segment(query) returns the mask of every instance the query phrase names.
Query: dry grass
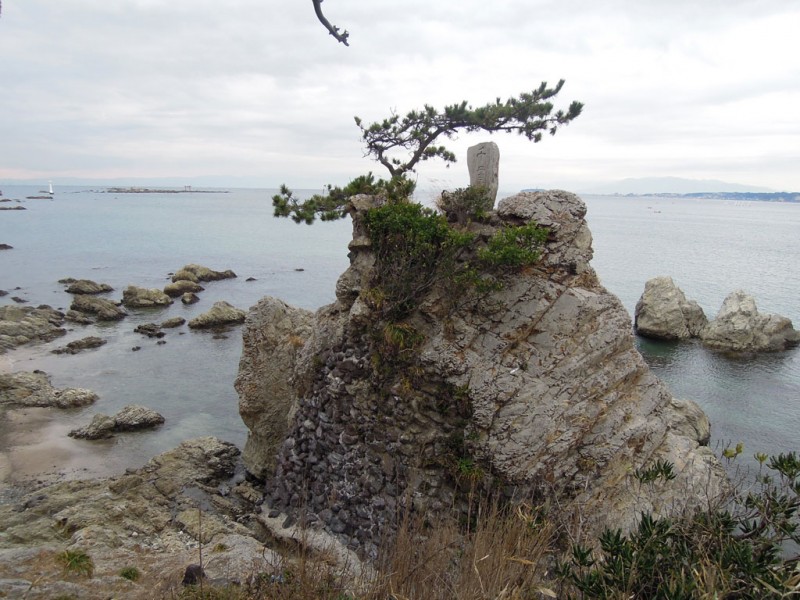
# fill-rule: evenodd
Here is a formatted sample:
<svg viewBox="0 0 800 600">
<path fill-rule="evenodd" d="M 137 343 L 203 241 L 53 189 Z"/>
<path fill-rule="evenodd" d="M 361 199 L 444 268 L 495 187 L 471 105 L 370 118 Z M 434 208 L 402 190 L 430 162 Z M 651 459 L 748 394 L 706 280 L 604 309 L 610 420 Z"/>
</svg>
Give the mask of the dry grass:
<svg viewBox="0 0 800 600">
<path fill-rule="evenodd" d="M 259 599 L 282 600 L 511 600 L 556 597 L 544 583 L 549 548 L 554 534 L 550 526 L 540 522 L 535 511 L 524 505 L 504 510 L 492 504 L 478 507 L 478 516 L 471 531 L 467 531 L 455 521 L 449 520 L 427 523 L 422 517 L 405 520 L 393 542 L 386 545 L 373 576 L 368 580 L 354 580 L 335 568 L 310 556 L 301 555 L 286 563 L 280 574 L 256 574 L 247 585 L 240 587 L 217 587 L 206 584 L 202 593 L 198 587 L 187 588 L 174 598 L 186 600 L 250 600 Z"/>
</svg>

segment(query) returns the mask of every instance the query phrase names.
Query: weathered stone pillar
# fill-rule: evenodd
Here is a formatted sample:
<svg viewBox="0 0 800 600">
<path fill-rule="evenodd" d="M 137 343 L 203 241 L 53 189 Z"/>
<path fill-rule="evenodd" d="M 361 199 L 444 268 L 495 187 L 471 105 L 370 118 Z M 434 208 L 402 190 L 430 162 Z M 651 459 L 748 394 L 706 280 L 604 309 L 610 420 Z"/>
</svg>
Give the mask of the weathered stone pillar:
<svg viewBox="0 0 800 600">
<path fill-rule="evenodd" d="M 486 188 L 493 205 L 496 199 L 498 189 L 499 159 L 499 149 L 496 143 L 492 142 L 484 142 L 469 148 L 467 154 L 467 160 L 471 186 L 481 186 Z"/>
</svg>

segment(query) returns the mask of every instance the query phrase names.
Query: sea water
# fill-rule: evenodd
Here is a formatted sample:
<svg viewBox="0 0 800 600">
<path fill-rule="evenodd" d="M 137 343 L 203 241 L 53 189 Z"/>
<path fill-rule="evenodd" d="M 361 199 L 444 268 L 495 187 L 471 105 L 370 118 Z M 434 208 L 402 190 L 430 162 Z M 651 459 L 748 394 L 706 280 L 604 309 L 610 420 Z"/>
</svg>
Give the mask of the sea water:
<svg viewBox="0 0 800 600">
<path fill-rule="evenodd" d="M 18 349 L 2 357 L 4 370 L 44 370 L 57 387 L 87 387 L 101 397 L 93 407 L 18 416 L 19 428 L 36 416 L 38 440 L 12 456 L 12 469 L 49 469 L 67 476 L 106 474 L 134 466 L 190 437 L 213 434 L 241 446 L 246 438 L 233 385 L 241 352 L 241 330 L 235 327 L 222 336 L 183 327 L 167 331 L 162 345 L 133 331 L 137 325 L 180 315 L 190 320 L 221 299 L 245 310 L 267 294 L 311 310 L 333 301 L 336 278 L 348 266 L 347 247 L 351 233 L 349 220 L 307 226 L 272 217 L 271 195 L 277 190 L 237 189 L 171 193 L 112 193 L 103 189 L 57 188 L 53 200 L 29 199 L 39 188 L 3 186 L 3 197 L 20 200 L 26 211 L 0 211 L 0 242 L 14 247 L 0 253 L 0 289 L 10 292 L 0 303 L 12 303 L 11 296 L 67 310 L 72 299 L 58 279 L 85 278 L 112 285 L 116 291 L 107 296 L 118 300 L 127 285 L 162 289 L 172 272 L 191 262 L 219 270 L 234 269 L 237 279 L 206 283 L 198 304 L 187 307 L 178 302 L 166 309 L 134 310 L 121 322 L 88 326 L 68 324 L 69 334 L 48 344 Z M 756 297 L 760 311 L 780 313 L 799 323 L 797 295 L 800 290 L 800 204 L 665 198 L 584 196 L 594 240 L 594 267 L 604 285 L 619 297 L 631 314 L 648 278 L 667 274 L 713 318 L 727 293 L 741 287 Z M 748 453 L 793 451 L 800 426 L 800 351 L 735 359 L 711 352 L 694 342 L 660 343 L 638 339 L 638 347 L 656 374 L 667 382 L 676 397 L 695 399 L 710 416 L 715 444 L 744 442 Z M 88 422 L 96 411 L 111 414 L 131 403 L 143 404 L 165 415 L 166 424 L 156 430 L 95 442 L 68 439 L 66 432 Z M 50 350 L 91 334 L 108 340 L 104 347 L 74 355 L 54 355 Z M 37 452 L 48 457 L 47 465 L 30 460 Z M 0 439 L 0 450 L 15 442 Z"/>
</svg>

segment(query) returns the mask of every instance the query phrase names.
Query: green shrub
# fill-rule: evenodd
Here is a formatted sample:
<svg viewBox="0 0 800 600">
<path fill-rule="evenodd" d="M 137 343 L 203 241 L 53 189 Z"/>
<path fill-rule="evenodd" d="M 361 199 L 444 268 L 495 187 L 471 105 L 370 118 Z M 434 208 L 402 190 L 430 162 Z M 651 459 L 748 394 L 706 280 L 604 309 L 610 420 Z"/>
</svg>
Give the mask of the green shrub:
<svg viewBox="0 0 800 600">
<path fill-rule="evenodd" d="M 489 241 L 486 248 L 481 249 L 478 254 L 479 260 L 486 269 L 494 271 L 518 268 L 534 264 L 539 260 L 541 247 L 547 239 L 548 230 L 533 223 L 514 227 L 506 227 L 498 231 Z"/>
<path fill-rule="evenodd" d="M 594 551 L 587 545 L 577 544 L 573 546 L 571 559 L 559 567 L 566 598 L 595 599 L 614 599 L 621 598 L 673 600 L 699 598 L 740 599 L 761 599 L 797 597 L 800 592 L 800 557 L 795 553 L 800 542 L 798 514 L 800 507 L 800 462 L 795 452 L 772 457 L 765 468 L 763 455 L 755 456 L 762 466 L 755 480 L 755 488 L 737 493 L 731 501 L 723 507 L 679 519 L 657 518 L 645 513 L 637 530 L 627 535 L 607 529 L 599 538 L 599 549 Z M 662 462 L 652 469 L 638 472 L 637 477 L 644 482 L 672 475 L 672 464 Z"/>
<path fill-rule="evenodd" d="M 374 287 L 380 288 L 384 298 L 383 313 L 391 320 L 397 320 L 409 314 L 416 306 L 418 299 L 440 279 L 451 277 L 458 257 L 473 241 L 472 234 L 457 231 L 451 228 L 444 217 L 433 210 L 415 203 L 403 202 L 394 202 L 368 211 L 364 217 L 376 260 L 375 273 L 376 279 Z"/>
</svg>

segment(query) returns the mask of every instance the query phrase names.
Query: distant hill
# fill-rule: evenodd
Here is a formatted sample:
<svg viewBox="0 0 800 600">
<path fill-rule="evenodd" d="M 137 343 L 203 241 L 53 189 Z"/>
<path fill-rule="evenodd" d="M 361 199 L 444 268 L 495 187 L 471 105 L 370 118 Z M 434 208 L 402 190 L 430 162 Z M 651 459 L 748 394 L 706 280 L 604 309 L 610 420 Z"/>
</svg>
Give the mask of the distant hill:
<svg viewBox="0 0 800 600">
<path fill-rule="evenodd" d="M 775 190 L 763 187 L 751 186 L 708 179 L 700 180 L 671 177 L 650 177 L 648 178 L 628 178 L 616 182 L 594 186 L 581 191 L 582 193 L 595 194 L 631 194 L 638 195 L 670 193 L 675 194 L 732 192 L 752 192 L 756 193 L 775 192 Z"/>
</svg>

